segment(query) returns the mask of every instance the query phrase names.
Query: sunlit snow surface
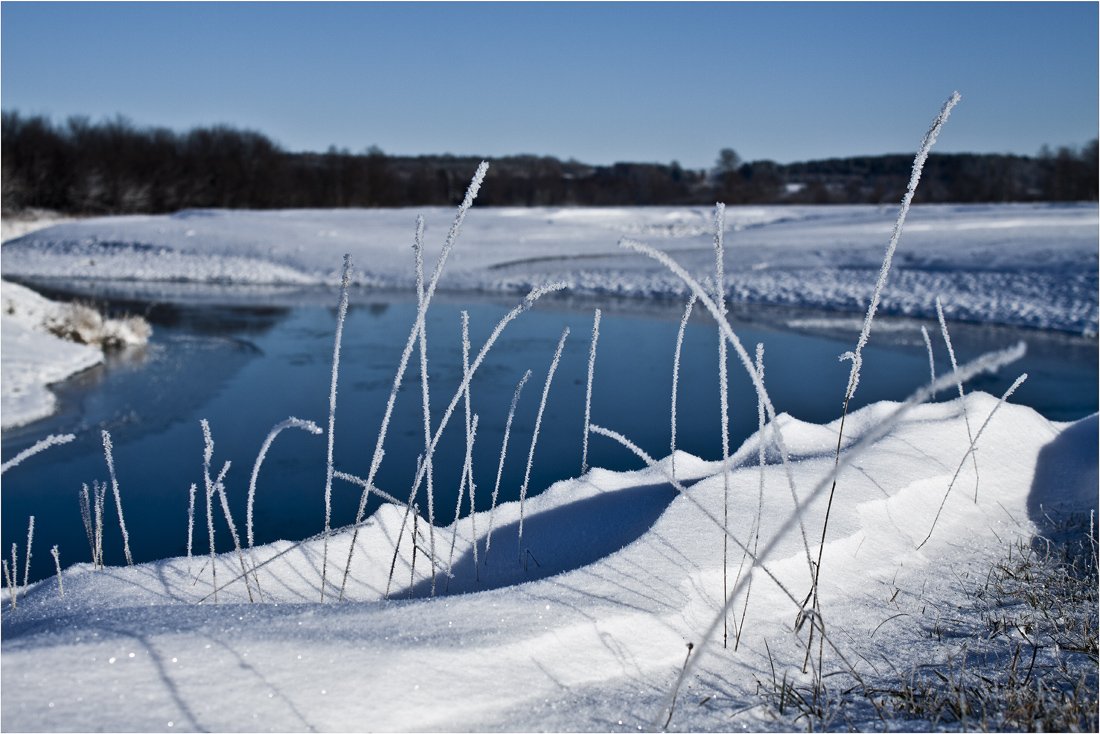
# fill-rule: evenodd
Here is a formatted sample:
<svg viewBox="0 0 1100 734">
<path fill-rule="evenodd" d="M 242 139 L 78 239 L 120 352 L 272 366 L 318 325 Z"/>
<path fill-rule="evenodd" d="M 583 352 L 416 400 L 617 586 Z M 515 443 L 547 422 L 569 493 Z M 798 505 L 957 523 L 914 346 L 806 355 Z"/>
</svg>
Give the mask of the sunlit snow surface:
<svg viewBox="0 0 1100 734">
<path fill-rule="evenodd" d="M 51 334 L 44 327 L 44 321 L 58 310 L 57 304 L 18 284 L 3 281 L 0 290 L 1 313 L 0 350 L 4 356 L 0 360 L 0 419 L 4 428 L 24 424 L 51 414 L 55 409 L 57 399 L 47 386 L 104 361 L 103 353 L 99 348 L 67 341 Z"/>
<path fill-rule="evenodd" d="M 337 282 L 343 253 L 350 252 L 357 269 L 356 281 L 364 285 L 408 287 L 413 283 L 411 247 L 417 209 L 394 210 L 186 211 L 171 215 L 112 217 L 60 224 L 9 242 L 2 251 L 4 276 L 210 283 L 312 284 Z M 909 215 L 883 302 L 884 313 L 933 316 L 935 296 L 942 298 L 948 318 L 1093 333 L 1097 330 L 1097 205 L 1015 204 L 916 206 Z M 462 236 L 450 259 L 440 287 L 459 290 L 523 290 L 551 279 L 566 281 L 575 293 L 668 296 L 687 294 L 681 282 L 651 261 L 622 251 L 617 244 L 622 237 L 640 240 L 672 253 L 692 271 L 704 274 L 712 270 L 712 212 L 707 208 L 473 208 L 467 216 Z M 896 206 L 745 206 L 726 209 L 727 286 L 732 300 L 862 312 L 865 308 L 897 213 Z M 450 225 L 453 209 L 427 209 L 426 255 L 429 269 Z"/>
<path fill-rule="evenodd" d="M 519 558 L 516 503 L 498 507 L 489 558 L 484 557 L 488 512 L 459 521 L 452 580 L 437 572 L 437 598 L 430 599 L 429 567 L 420 553 L 413 571 L 407 525 L 388 601 L 382 601 L 403 511 L 385 506 L 360 533 L 345 602 L 334 601 L 351 537 L 342 532 L 329 543 L 329 602 L 319 605 L 322 544 L 273 543 L 246 555 L 246 564 L 280 556 L 259 571 L 260 604 L 249 604 L 242 581 L 223 589 L 213 604 L 208 557 L 183 558 L 97 572 L 82 564 L 65 571 L 63 598 L 54 578 L 37 583 L 3 618 L 3 727 L 7 730 L 635 730 L 657 722 L 691 641 L 701 665 L 682 690 L 673 729 L 787 728 L 761 707 L 756 681 L 770 679 L 769 650 L 779 675 L 799 676 L 807 628 L 793 631 L 798 605 L 757 568 L 739 650 L 722 649 L 721 632 L 704 647 L 701 634 L 716 616 L 722 597 L 721 533 L 704 512 L 721 518 L 723 483 L 718 466 L 679 454 L 676 470 L 691 488 L 681 497 L 656 469 L 616 474 L 598 470 L 554 486 L 527 506 L 523 545 L 529 552 L 526 572 Z M 1030 539 L 1039 514 L 1096 507 L 1097 416 L 1069 425 L 1051 423 L 1026 407 L 1003 406 L 982 436 L 976 504 L 961 401 L 919 407 L 841 476 L 823 561 L 821 605 L 836 653 L 826 648 L 826 672 L 845 669 L 841 654 L 870 685 L 889 685 L 908 661 L 937 659 L 928 628 L 966 603 L 969 578 L 976 584 L 1016 538 Z M 787 476 L 770 446 L 764 481 L 760 549 L 779 538 L 762 562 L 795 598 L 810 589 L 805 550 L 797 524 L 776 536 L 793 507 Z M 837 423 L 819 427 L 779 416 L 811 542 L 820 529 L 826 495 L 809 496 L 811 488 L 830 472 Z M 739 450 L 730 482 L 730 526 L 735 538 L 750 540 L 761 479 L 754 436 Z M 845 434 L 856 439 L 897 406 L 880 402 L 849 416 Z M 930 541 L 917 551 L 959 463 L 963 469 Z M 982 422 L 997 401 L 977 392 L 964 403 L 973 422 Z M 239 576 L 241 559 L 230 553 L 216 559 L 220 584 Z M 454 527 L 436 528 L 436 548 L 448 549 Z M 744 555 L 731 543 L 730 588 Z M 471 541 L 475 521 L 482 565 L 474 572 Z M 184 518 L 164 518 L 166 531 L 181 531 Z M 420 521 L 423 547 L 429 544 L 427 527 Z"/>
<path fill-rule="evenodd" d="M 517 503 L 497 507 L 487 558 L 488 512 L 433 531 L 420 519 L 418 548 L 437 548 L 436 599 L 426 554 L 413 551 L 402 508 L 385 505 L 360 532 L 343 603 L 336 600 L 352 537 L 342 530 L 328 542 L 327 599 L 320 602 L 323 543 L 276 543 L 216 558 L 219 585 L 239 577 L 242 564 L 262 563 L 256 584 L 236 580 L 213 597 L 210 559 L 201 555 L 97 572 L 81 563 L 64 571 L 64 597 L 55 578 L 33 585 L 12 611 L 4 594 L 0 726 L 6 730 L 319 730 L 630 730 L 659 726 L 690 641 L 700 664 L 681 689 L 671 729 L 787 729 L 797 725 L 762 706 L 758 684 L 776 675 L 799 681 L 809 625 L 795 631 L 798 603 L 811 587 L 804 533 L 815 556 L 827 495 L 810 493 L 832 470 L 838 424 L 812 425 L 781 415 L 778 422 L 793 461 L 789 476 L 769 443 L 765 469 L 756 467 L 757 436 L 738 449 L 729 483 L 729 530 L 742 542 L 754 537 L 763 480 L 760 544 L 768 572 L 743 566 L 754 582 L 735 599 L 730 646 L 701 638 L 723 602 L 722 537 L 723 477 L 719 466 L 680 453 L 676 471 L 690 488 L 682 496 L 654 468 L 618 474 L 598 469 L 556 485 L 527 502 L 521 546 Z M 890 687 L 911 661 L 944 662 L 929 627 L 958 614 L 975 585 L 1016 540 L 1029 541 L 1046 517 L 1096 508 L 1098 418 L 1054 424 L 1027 407 L 1005 405 L 985 429 L 976 455 L 981 480 L 976 487 L 962 408 L 980 426 L 997 400 L 977 392 L 962 400 L 918 407 L 841 474 L 822 563 L 821 607 L 829 635 L 825 673 L 854 669 L 869 687 Z M 187 212 L 165 217 L 119 217 L 59 225 L 10 242 L 1 251 L 4 276 L 294 284 L 333 283 L 344 251 L 352 253 L 360 284 L 405 287 L 413 284 L 410 247 L 416 211 Z M 1097 206 L 918 207 L 912 211 L 883 301 L 886 312 L 931 315 L 940 295 L 950 317 L 1094 333 L 1097 319 Z M 564 277 L 577 291 L 678 297 L 681 286 L 648 261 L 621 253 L 615 243 L 628 236 L 669 251 L 701 277 L 712 268 L 708 209 L 473 209 L 440 287 L 505 291 Z M 732 298 L 860 312 L 867 303 L 896 212 L 894 207 L 730 208 L 726 268 Z M 879 402 L 847 417 L 845 444 L 868 432 L 897 406 Z M 449 210 L 428 211 L 428 267 L 454 215 Z M 731 541 L 728 587 L 734 588 L 744 553 Z M 918 549 L 956 472 L 958 478 L 928 543 Z M 164 517 L 162 532 L 184 534 L 186 517 Z M 195 548 L 204 547 L 205 517 L 200 497 Z M 749 599 L 739 649 L 731 650 L 746 595 Z M 876 728 L 870 712 L 844 726 Z M 802 520 L 779 532 L 795 510 L 792 482 Z M 87 554 L 62 548 L 62 562 Z"/>
</svg>

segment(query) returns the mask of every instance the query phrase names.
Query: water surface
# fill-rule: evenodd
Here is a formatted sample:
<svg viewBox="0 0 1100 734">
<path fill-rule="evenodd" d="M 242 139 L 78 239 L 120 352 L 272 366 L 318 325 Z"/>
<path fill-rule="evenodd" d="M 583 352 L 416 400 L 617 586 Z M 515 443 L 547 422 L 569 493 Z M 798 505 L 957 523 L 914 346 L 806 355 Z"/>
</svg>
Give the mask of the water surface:
<svg viewBox="0 0 1100 734">
<path fill-rule="evenodd" d="M 337 293 L 322 288 L 298 293 L 236 290 L 165 294 L 161 301 L 112 299 L 111 307 L 146 313 L 154 324 L 154 338 L 147 348 L 113 356 L 104 364 L 57 387 L 62 410 L 44 421 L 3 433 L 5 459 L 49 433 L 76 432 L 78 440 L 29 460 L 3 477 L 2 547 L 25 543 L 27 516 L 36 515 L 33 579 L 53 572 L 48 547 L 58 543 L 64 565 L 91 558 L 76 499 L 82 484 L 108 480 L 99 430 L 110 430 L 120 490 L 135 561 L 186 554 L 189 485 L 199 485 L 193 552 L 207 552 L 200 419 L 209 419 L 215 444 L 214 471 L 232 460 L 226 483 L 235 520 L 243 535 L 248 481 L 258 449 L 271 427 L 291 415 L 327 425 Z M 625 434 L 656 458 L 668 455 L 673 352 L 682 306 L 674 303 L 546 298 L 508 327 L 471 383 L 472 410 L 480 420 L 474 454 L 477 509 L 490 508 L 507 413 L 516 384 L 527 368 L 533 371 L 517 409 L 499 490 L 500 502 L 519 498 L 537 411 L 553 352 L 564 327 L 571 331 L 550 392 L 531 471 L 529 494 L 580 472 L 586 374 L 594 306 L 603 309 L 591 411 L 593 421 Z M 733 313 L 733 326 L 750 353 L 759 341 L 765 345 L 766 382 L 777 410 L 817 423 L 838 418 L 849 369 L 837 356 L 853 348 L 860 323 L 850 317 L 758 307 Z M 391 384 L 417 308 L 408 293 L 353 291 L 343 339 L 334 444 L 335 468 L 366 477 Z M 1074 420 L 1097 410 L 1096 340 L 1022 330 L 959 324 L 951 332 L 960 361 L 1026 339 L 1030 351 L 1023 362 L 968 386 L 999 395 L 1022 370 L 1030 377 L 1014 398 L 1055 420 Z M 326 438 L 288 429 L 275 440 L 260 474 L 255 509 L 256 543 L 306 537 L 323 529 Z M 716 327 L 709 317 L 697 313 L 687 327 L 680 373 L 678 448 L 711 460 L 721 457 Z M 474 353 L 518 298 L 438 294 L 428 315 L 429 373 L 433 429 L 462 379 L 460 313 L 468 310 Z M 855 408 L 883 399 L 901 400 L 928 379 L 929 365 L 918 321 L 880 319 L 869 345 Z M 377 486 L 407 499 L 419 456 L 424 450 L 418 355 L 415 351 L 394 409 Z M 453 519 L 465 447 L 464 412 L 461 402 L 434 456 L 434 521 L 444 525 Z M 731 450 L 757 428 L 756 398 L 748 378 L 732 352 L 730 360 Z M 640 467 L 636 457 L 606 438 L 591 437 L 589 464 L 616 470 Z M 353 522 L 361 491 L 339 480 L 333 486 L 333 526 Z M 106 562 L 123 562 L 113 502 L 107 501 Z M 946 350 L 936 338 L 937 371 L 950 369 Z M 232 547 L 218 510 L 218 550 Z M 418 501 L 425 516 L 428 502 L 422 493 Z"/>
</svg>

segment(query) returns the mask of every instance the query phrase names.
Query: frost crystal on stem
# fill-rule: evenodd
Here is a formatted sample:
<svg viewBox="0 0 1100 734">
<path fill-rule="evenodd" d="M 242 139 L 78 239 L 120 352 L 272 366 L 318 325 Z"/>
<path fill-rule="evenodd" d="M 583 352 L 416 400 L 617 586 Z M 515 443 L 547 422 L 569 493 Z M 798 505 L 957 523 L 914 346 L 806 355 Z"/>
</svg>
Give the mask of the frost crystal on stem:
<svg viewBox="0 0 1100 734">
<path fill-rule="evenodd" d="M 109 473 L 124 545 L 124 553 L 127 565 L 132 566 L 133 562 L 129 545 L 129 538 L 124 518 L 118 483 L 115 472 L 112 450 L 112 444 L 111 437 L 108 431 L 102 430 L 102 439 L 106 461 Z"/>
<path fill-rule="evenodd" d="M 678 330 L 674 355 L 671 403 L 671 440 L 670 444 L 671 470 L 674 478 L 676 474 L 675 463 L 677 425 L 678 381 L 681 352 L 687 324 L 697 299 L 696 295 L 692 293 L 685 308 Z"/>
<path fill-rule="evenodd" d="M 521 563 L 524 555 L 522 543 L 524 523 L 524 504 L 528 490 L 533 459 L 549 391 L 555 372 L 558 366 L 563 349 L 570 331 L 567 326 L 563 331 L 560 338 L 545 381 L 528 455 L 524 479 L 520 489 L 519 506 L 518 549 Z"/>
<path fill-rule="evenodd" d="M 494 488 L 491 499 L 491 504 L 489 516 L 489 525 L 487 533 L 484 557 L 486 564 L 488 556 L 494 525 L 494 514 L 497 503 L 503 468 L 508 446 L 510 432 L 516 409 L 523 388 L 533 372 L 527 369 L 515 388 L 507 418 L 502 442 Z"/>
<path fill-rule="evenodd" d="M 589 355 L 587 378 L 584 421 L 581 475 L 587 473 L 588 467 L 588 442 L 591 411 L 591 402 L 595 361 L 599 336 L 599 330 L 601 315 L 601 310 L 597 308 L 594 313 L 592 336 Z"/>
</svg>

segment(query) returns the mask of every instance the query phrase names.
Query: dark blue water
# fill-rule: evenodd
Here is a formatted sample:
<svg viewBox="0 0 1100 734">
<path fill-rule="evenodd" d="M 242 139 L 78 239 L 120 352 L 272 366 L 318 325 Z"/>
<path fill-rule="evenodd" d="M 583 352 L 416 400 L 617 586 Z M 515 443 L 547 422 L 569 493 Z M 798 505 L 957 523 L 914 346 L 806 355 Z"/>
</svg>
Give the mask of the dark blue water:
<svg viewBox="0 0 1100 734">
<path fill-rule="evenodd" d="M 248 480 L 259 447 L 272 426 L 292 415 L 326 425 L 337 294 L 328 290 L 290 296 L 175 298 L 172 303 L 121 303 L 121 307 L 145 312 L 154 323 L 154 339 L 145 349 L 120 355 L 57 388 L 62 410 L 50 419 L 3 434 L 5 460 L 49 433 L 76 432 L 77 441 L 32 458 L 3 476 L 1 549 L 19 543 L 22 558 L 28 515 L 36 515 L 33 579 L 53 573 L 48 548 L 58 543 L 64 565 L 91 558 L 79 513 L 78 492 L 82 484 L 108 480 L 99 430 L 111 431 L 118 479 L 135 561 L 185 554 L 189 484 L 200 485 L 194 552 L 205 552 L 201 419 L 209 419 L 215 443 L 214 470 L 231 459 L 227 485 L 236 521 L 243 535 Z M 585 383 L 594 306 L 603 308 L 592 404 L 592 421 L 622 432 L 655 457 L 669 451 L 671 366 L 681 306 L 674 304 L 546 299 L 509 326 L 472 382 L 473 411 L 481 417 L 473 458 L 478 510 L 489 508 L 508 408 L 516 384 L 526 369 L 533 370 L 515 416 L 499 500 L 517 500 L 542 389 L 558 338 L 566 325 L 572 330 L 551 388 L 533 464 L 531 494 L 580 472 Z M 405 294 L 354 292 L 345 326 L 335 430 L 335 468 L 366 477 L 386 400 L 415 312 L 415 300 Z M 820 423 L 839 416 L 849 366 L 836 358 L 854 346 L 856 332 L 842 324 L 832 330 L 789 328 L 809 315 L 760 308 L 734 314 L 734 327 L 749 350 L 764 342 L 768 386 L 777 410 Z M 970 387 L 1000 394 L 1022 370 L 1031 374 L 1015 398 L 1056 420 L 1073 420 L 1097 410 L 1097 341 L 1009 329 L 957 325 L 952 336 L 961 360 L 1026 339 L 1030 348 L 1026 360 L 997 376 L 981 378 Z M 261 472 L 255 508 L 256 543 L 307 537 L 323 529 L 326 438 L 288 429 L 274 443 Z M 709 459 L 720 458 L 716 331 L 710 318 L 696 316 L 687 327 L 681 366 L 678 447 Z M 434 427 L 461 380 L 460 310 L 469 310 L 474 354 L 517 299 L 439 294 L 428 315 L 429 373 Z M 868 347 L 855 408 L 880 399 L 902 399 L 928 378 L 928 361 L 918 325 L 884 321 Z M 423 441 L 418 355 L 414 353 L 394 410 L 377 484 L 398 497 L 407 498 Z M 466 443 L 461 402 L 434 458 L 436 523 L 452 520 Z M 747 376 L 730 354 L 731 449 L 756 429 L 756 399 Z M 638 468 L 639 461 L 615 442 L 592 436 L 589 464 L 612 469 Z M 333 526 L 353 522 L 360 489 L 336 480 L 333 495 Z M 108 498 L 105 546 L 107 563 L 123 562 L 113 502 Z M 218 512 L 219 550 L 228 550 L 231 541 Z M 937 371 L 949 369 L 946 352 L 939 344 Z"/>
</svg>

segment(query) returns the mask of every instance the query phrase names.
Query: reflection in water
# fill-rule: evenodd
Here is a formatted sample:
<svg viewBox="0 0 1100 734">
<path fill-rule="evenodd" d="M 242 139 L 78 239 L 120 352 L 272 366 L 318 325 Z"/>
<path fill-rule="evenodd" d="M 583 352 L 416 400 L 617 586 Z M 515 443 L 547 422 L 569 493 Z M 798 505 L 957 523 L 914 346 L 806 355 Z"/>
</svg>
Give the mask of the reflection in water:
<svg viewBox="0 0 1100 734">
<path fill-rule="evenodd" d="M 234 293 L 228 307 L 168 294 L 149 304 L 131 299 L 109 305 L 151 315 L 156 328 L 145 353 L 113 356 L 107 364 L 57 388 L 63 409 L 55 417 L 3 435 L 5 458 L 49 433 L 75 432 L 79 440 L 28 461 L 4 477 L 1 548 L 25 541 L 27 515 L 36 515 L 36 536 L 45 548 L 58 542 L 65 564 L 89 559 L 76 497 L 82 484 L 107 479 L 99 429 L 109 429 L 135 560 L 147 560 L 186 553 L 188 487 L 203 484 L 201 419 L 209 419 L 215 443 L 214 464 L 233 461 L 225 483 L 238 526 L 243 524 L 249 476 L 259 447 L 272 426 L 292 416 L 326 425 L 337 293 L 326 288 L 311 291 Z M 471 384 L 473 411 L 481 417 L 473 462 L 480 510 L 489 508 L 505 420 L 516 382 L 528 368 L 534 373 L 517 410 L 500 489 L 501 502 L 518 497 L 542 385 L 562 326 L 572 331 L 550 393 L 530 478 L 533 492 L 579 472 L 591 307 L 603 308 L 592 408 L 593 421 L 626 433 L 650 454 L 668 454 L 672 353 L 682 305 L 631 300 L 545 299 L 507 328 Z M 415 314 L 415 295 L 354 291 L 344 333 L 334 441 L 336 469 L 365 477 L 397 364 Z M 747 347 L 764 342 L 768 386 L 777 409 L 819 424 L 838 417 L 849 366 L 836 358 L 851 348 L 859 329 L 836 315 L 803 314 L 781 309 L 756 308 L 735 315 L 734 327 Z M 974 386 L 998 394 L 1023 370 L 1032 375 L 1016 396 L 1054 419 L 1070 420 L 1097 410 L 1096 340 L 1015 330 L 952 325 L 952 337 L 961 360 L 1026 338 L 1031 346 L 1026 362 Z M 323 527 L 326 440 L 297 430 L 279 435 L 265 461 L 255 507 L 256 543 L 305 537 Z M 716 331 L 708 316 L 695 316 L 687 328 L 680 377 L 678 447 L 711 460 L 720 454 Z M 460 310 L 470 311 L 472 347 L 477 350 L 515 299 L 438 293 L 427 322 L 432 421 L 436 425 L 461 380 Z M 865 368 L 855 408 L 878 400 L 902 398 L 928 379 L 928 363 L 918 321 L 880 320 L 865 353 Z M 393 413 L 377 485 L 400 497 L 407 497 L 423 442 L 418 359 L 413 355 Z M 461 405 L 439 445 L 433 462 L 436 524 L 451 522 L 466 447 Z M 756 397 L 739 364 L 730 360 L 731 442 L 734 447 L 756 429 Z M 613 469 L 637 469 L 637 460 L 618 446 L 595 438 L 590 445 L 590 465 Z M 339 482 L 333 488 L 333 525 L 352 522 L 359 500 L 359 489 Z M 108 563 L 121 563 L 121 540 L 112 524 L 105 540 Z M 36 578 L 50 574 L 52 559 L 39 546 L 31 573 Z M 946 352 L 937 340 L 937 370 L 949 370 Z M 218 517 L 219 550 L 229 549 L 229 535 Z M 196 553 L 205 552 L 205 530 L 194 539 Z M 206 512 L 200 490 L 198 513 Z"/>
</svg>

